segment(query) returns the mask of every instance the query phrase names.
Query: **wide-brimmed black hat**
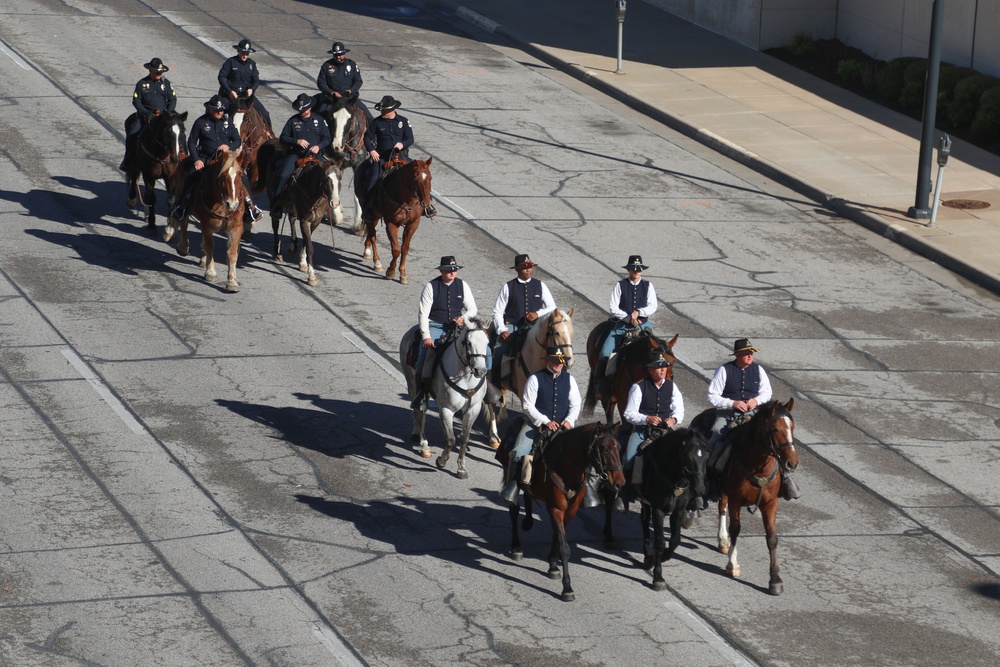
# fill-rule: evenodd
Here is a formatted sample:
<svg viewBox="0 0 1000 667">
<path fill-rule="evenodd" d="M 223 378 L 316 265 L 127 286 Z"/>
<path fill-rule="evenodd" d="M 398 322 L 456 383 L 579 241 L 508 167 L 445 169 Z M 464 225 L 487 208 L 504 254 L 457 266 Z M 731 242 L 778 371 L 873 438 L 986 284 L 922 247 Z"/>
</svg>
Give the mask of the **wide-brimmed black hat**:
<svg viewBox="0 0 1000 667">
<path fill-rule="evenodd" d="M 155 72 L 162 73 L 168 71 L 169 67 L 165 66 L 160 58 L 154 57 L 148 62 L 142 66 L 147 69 Z"/>
<path fill-rule="evenodd" d="M 442 256 L 438 270 L 451 271 L 455 271 L 459 270 L 464 267 L 457 264 L 456 260 L 454 256 Z"/>
<path fill-rule="evenodd" d="M 673 365 L 668 359 L 665 353 L 660 350 L 654 350 L 649 353 L 647 361 L 647 368 L 669 367 Z"/>
<path fill-rule="evenodd" d="M 546 360 L 564 364 L 566 360 L 560 348 L 552 346 L 546 348 L 546 354 L 543 358 Z"/>
<path fill-rule="evenodd" d="M 213 95 L 204 105 L 208 111 L 222 110 L 224 111 L 228 109 L 228 103 L 226 99 L 219 95 Z"/>
<path fill-rule="evenodd" d="M 313 98 L 309 95 L 301 92 L 292 104 L 292 105 L 295 110 L 301 112 L 310 108 L 313 106 L 314 102 Z"/>
<path fill-rule="evenodd" d="M 516 254 L 514 261 L 514 266 L 510 268 L 519 270 L 523 269 L 532 268 L 538 265 L 530 260 L 529 254 Z"/>
<path fill-rule="evenodd" d="M 627 264 L 621 268 L 643 271 L 649 267 L 643 264 L 641 255 L 630 255 Z"/>
<path fill-rule="evenodd" d="M 401 106 L 400 102 L 396 100 L 390 95 L 385 95 L 380 102 L 375 104 L 374 106 L 377 111 L 389 111 L 397 109 Z"/>
<path fill-rule="evenodd" d="M 344 44 L 340 42 L 333 42 L 332 48 L 327 52 L 333 55 L 343 55 L 350 51 L 350 49 L 345 48 Z"/>
<path fill-rule="evenodd" d="M 732 355 L 737 356 L 741 354 L 750 353 L 752 354 L 761 351 L 753 346 L 749 339 L 743 338 L 735 341 Z"/>
<path fill-rule="evenodd" d="M 252 46 L 250 41 L 246 38 L 242 38 L 238 43 L 233 45 L 233 48 L 240 52 L 245 53 L 251 53 L 257 51 Z"/>
</svg>

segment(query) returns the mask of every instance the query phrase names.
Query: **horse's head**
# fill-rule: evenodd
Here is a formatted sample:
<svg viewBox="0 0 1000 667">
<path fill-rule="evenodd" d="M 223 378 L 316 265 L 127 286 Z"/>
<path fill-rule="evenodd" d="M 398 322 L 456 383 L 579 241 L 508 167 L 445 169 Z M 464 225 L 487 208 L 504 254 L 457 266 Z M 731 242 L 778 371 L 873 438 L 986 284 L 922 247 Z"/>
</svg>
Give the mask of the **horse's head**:
<svg viewBox="0 0 1000 667">
<path fill-rule="evenodd" d="M 692 429 L 686 429 L 681 454 L 681 461 L 683 473 L 689 484 L 689 489 L 694 497 L 705 497 L 708 456 L 710 451 L 706 440 L 700 433 Z"/>
<path fill-rule="evenodd" d="M 356 154 L 362 144 L 363 136 L 364 115 L 356 106 L 358 94 L 354 93 L 349 97 L 335 98 L 326 118 L 330 130 L 332 142 L 328 150 L 338 159 L 348 158 L 353 159 L 352 153 Z"/>
<path fill-rule="evenodd" d="M 661 352 L 669 364 L 666 375 L 667 380 L 673 380 L 673 367 L 676 361 L 676 358 L 672 350 L 680 334 L 678 334 L 668 341 L 666 341 L 650 333 L 646 338 L 648 342 L 648 349 L 645 350 L 644 362 L 652 352 Z"/>
<path fill-rule="evenodd" d="M 573 311 L 572 307 L 568 312 L 564 312 L 557 308 L 548 315 L 544 333 L 544 348 L 553 347 L 559 348 L 565 359 L 566 369 L 572 368 L 574 361 L 572 342 L 573 332 L 573 326 L 571 318 Z"/>
<path fill-rule="evenodd" d="M 489 336 L 485 327 L 476 319 L 467 320 L 457 341 L 459 358 L 463 365 L 470 369 L 477 378 L 484 378 L 487 372 L 486 363 L 489 345 Z"/>
<path fill-rule="evenodd" d="M 785 472 L 792 472 L 798 467 L 798 456 L 794 444 L 794 421 L 791 414 L 795 399 L 791 398 L 784 406 L 777 400 L 761 405 L 755 418 L 758 439 L 766 443 L 772 453 L 777 459 Z"/>
<path fill-rule="evenodd" d="M 626 482 L 620 457 L 620 444 L 613 431 L 605 429 L 604 424 L 598 423 L 595 427 L 595 439 L 592 451 L 592 466 L 599 475 L 601 484 L 605 492 L 611 494 L 612 498 L 624 487 Z"/>
<path fill-rule="evenodd" d="M 150 136 L 158 148 L 152 151 L 155 154 L 162 155 L 166 153 L 165 157 L 175 164 L 185 157 L 184 147 L 186 142 L 185 122 L 188 116 L 188 112 L 181 113 L 165 110 L 156 114 L 150 122 L 149 127 Z"/>
<path fill-rule="evenodd" d="M 241 152 L 240 148 L 232 151 L 218 150 L 207 168 L 212 168 L 217 170 L 215 182 L 218 189 L 217 195 L 224 205 L 227 211 L 232 212 L 236 210 L 242 202 L 241 191 L 243 174 L 239 159 Z"/>
<path fill-rule="evenodd" d="M 414 175 L 415 193 L 426 216 L 431 217 L 435 216 L 437 212 L 433 205 L 431 197 L 432 191 L 432 181 L 430 169 L 433 158 L 431 157 L 425 161 L 415 160 L 412 163 L 414 171 Z"/>
</svg>

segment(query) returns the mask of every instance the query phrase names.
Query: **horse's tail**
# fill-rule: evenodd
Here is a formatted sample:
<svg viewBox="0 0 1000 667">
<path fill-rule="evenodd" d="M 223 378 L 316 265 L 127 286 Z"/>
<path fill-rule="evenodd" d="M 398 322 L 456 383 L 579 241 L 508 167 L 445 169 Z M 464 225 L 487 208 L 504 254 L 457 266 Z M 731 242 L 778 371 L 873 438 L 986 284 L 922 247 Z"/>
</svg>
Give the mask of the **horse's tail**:
<svg viewBox="0 0 1000 667">
<path fill-rule="evenodd" d="M 585 396 L 583 407 L 585 414 L 589 415 L 593 413 L 597 403 L 597 398 L 596 396 L 599 380 L 596 376 L 596 366 L 590 369 L 588 385 Z"/>
</svg>

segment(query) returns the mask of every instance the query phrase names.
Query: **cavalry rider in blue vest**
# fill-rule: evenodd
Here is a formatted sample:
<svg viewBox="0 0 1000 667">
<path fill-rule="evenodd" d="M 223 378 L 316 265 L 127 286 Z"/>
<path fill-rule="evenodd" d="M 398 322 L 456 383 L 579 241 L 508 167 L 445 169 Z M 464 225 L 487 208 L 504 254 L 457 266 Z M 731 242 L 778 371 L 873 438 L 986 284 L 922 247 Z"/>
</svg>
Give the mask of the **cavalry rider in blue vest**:
<svg viewBox="0 0 1000 667">
<path fill-rule="evenodd" d="M 125 120 L 125 155 L 119 167 L 120 171 L 125 171 L 135 147 L 138 136 L 142 130 L 157 115 L 165 111 L 176 111 L 176 95 L 169 80 L 162 75 L 170 69 L 156 56 L 150 61 L 142 66 L 148 70 L 148 75 L 136 83 L 133 95 L 132 103 L 136 111 Z"/>
<path fill-rule="evenodd" d="M 298 112 L 287 120 L 278 140 L 288 151 L 287 155 L 278 162 L 278 180 L 271 206 L 272 213 L 280 208 L 282 196 L 295 168 L 299 158 L 311 155 L 320 160 L 323 151 L 333 142 L 326 121 L 319 115 L 312 112 L 313 98 L 305 93 L 298 95 L 292 106 Z"/>
<path fill-rule="evenodd" d="M 251 101 L 253 106 L 262 116 L 270 128 L 271 120 L 269 113 L 260 101 L 257 93 L 260 81 L 258 70 L 255 61 L 249 57 L 255 50 L 248 39 L 244 38 L 232 47 L 237 50 L 237 55 L 232 56 L 225 61 L 219 71 L 218 80 L 220 87 L 219 94 L 230 100 L 235 100 L 243 95 Z"/>
<path fill-rule="evenodd" d="M 739 416 L 751 417 L 760 405 L 771 400 L 772 390 L 767 373 L 755 360 L 755 353 L 759 352 L 746 337 L 734 341 L 733 354 L 734 360 L 726 363 L 717 368 L 708 388 L 707 399 L 716 410 L 716 417 L 712 427 L 709 442 L 712 449 L 708 464 L 710 474 L 708 496 L 712 500 L 719 500 L 719 477 L 725 468 L 727 443 L 722 433 L 728 425 Z M 796 483 L 789 477 L 783 474 L 781 493 L 788 499 L 799 498 L 799 492 Z"/>
<path fill-rule="evenodd" d="M 340 42 L 333 42 L 332 48 L 327 52 L 334 56 L 322 64 L 315 84 L 320 92 L 320 101 L 316 111 L 325 118 L 330 108 L 336 100 L 358 93 L 363 83 L 361 72 L 356 62 L 345 57 L 349 50 Z M 363 111 L 370 126 L 373 120 L 373 115 L 359 97 L 354 104 Z"/>
<path fill-rule="evenodd" d="M 647 364 L 648 377 L 633 384 L 629 391 L 627 403 L 623 413 L 625 421 L 632 425 L 631 433 L 622 457 L 623 469 L 627 479 L 631 479 L 631 473 L 640 444 L 648 438 L 654 429 L 670 430 L 676 427 L 684 418 L 684 404 L 682 394 L 674 382 L 666 379 L 671 364 L 661 350 L 654 350 L 650 354 Z"/>
<path fill-rule="evenodd" d="M 513 269 L 517 271 L 517 277 L 505 283 L 499 291 L 493 310 L 493 321 L 497 336 L 495 354 L 499 361 L 498 371 L 493 374 L 493 383 L 498 386 L 502 377 L 503 360 L 506 355 L 517 356 L 519 349 L 512 349 L 513 344 L 520 346 L 523 342 L 523 335 L 539 318 L 547 315 L 555 310 L 556 305 L 549 289 L 544 282 L 533 278 L 533 268 L 537 266 L 527 254 L 516 254 Z M 487 359 L 488 367 L 492 368 L 493 352 Z"/>
<path fill-rule="evenodd" d="M 218 95 L 214 95 L 210 100 L 204 103 L 207 112 L 194 121 L 187 142 L 188 159 L 185 163 L 185 178 L 181 196 L 170 215 L 179 221 L 187 215 L 192 187 L 200 172 L 218 150 L 223 149 L 230 151 L 240 148 L 242 144 L 239 133 L 226 113 L 228 106 L 226 100 Z M 263 214 L 254 204 L 249 194 L 250 188 L 245 172 L 242 181 L 244 186 L 246 207 L 244 215 L 244 222 L 256 221 Z"/>
<path fill-rule="evenodd" d="M 618 281 L 612 291 L 609 304 L 611 317 L 615 322 L 613 328 L 605 340 L 599 353 L 597 378 L 603 378 L 608 372 L 608 359 L 619 347 L 627 329 L 636 327 L 652 332 L 652 325 L 648 318 L 656 312 L 657 304 L 655 289 L 651 283 L 641 277 L 642 271 L 649 267 L 643 264 L 641 255 L 631 255 L 626 265 L 622 267 L 628 271 L 628 277 Z"/>
<path fill-rule="evenodd" d="M 439 266 L 440 276 L 428 282 L 421 293 L 418 310 L 418 324 L 421 342 L 414 369 L 418 384 L 418 393 L 412 404 L 416 407 L 426 398 L 429 377 L 424 378 L 424 368 L 428 350 L 435 347 L 438 340 L 448 333 L 464 326 L 466 319 L 474 318 L 478 312 L 472 291 L 468 284 L 457 277 L 457 273 L 462 267 L 458 265 L 454 256 L 443 256 Z"/>
<path fill-rule="evenodd" d="M 545 356 L 546 365 L 544 369 L 529 376 L 522 391 L 521 402 L 525 420 L 510 455 L 504 485 L 500 493 L 501 499 L 516 507 L 518 502 L 518 484 L 521 479 L 521 464 L 530 453 L 536 440 L 544 434 L 552 434 L 560 430 L 571 430 L 579 417 L 581 406 L 581 397 L 576 380 L 565 369 L 565 359 L 558 347 L 549 347 Z"/>
<path fill-rule="evenodd" d="M 364 164 L 361 178 L 364 185 L 364 197 L 362 219 L 368 222 L 374 220 L 374 200 L 375 190 L 384 170 L 384 166 L 394 152 L 408 162 L 408 148 L 415 142 L 409 120 L 396 112 L 401 103 L 391 96 L 386 94 L 374 108 L 380 112 L 380 116 L 369 123 L 364 138 L 364 144 L 370 158 Z"/>
</svg>

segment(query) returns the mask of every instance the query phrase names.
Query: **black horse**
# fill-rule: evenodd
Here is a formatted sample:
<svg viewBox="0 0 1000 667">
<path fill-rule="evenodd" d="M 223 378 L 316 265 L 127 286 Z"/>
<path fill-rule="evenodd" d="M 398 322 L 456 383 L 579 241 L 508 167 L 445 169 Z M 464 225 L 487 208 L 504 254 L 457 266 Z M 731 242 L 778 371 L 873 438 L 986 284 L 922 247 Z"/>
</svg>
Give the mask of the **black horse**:
<svg viewBox="0 0 1000 667">
<path fill-rule="evenodd" d="M 181 165 L 186 155 L 184 148 L 186 140 L 184 123 L 188 116 L 187 112 L 162 111 L 154 116 L 133 140 L 136 144 L 129 154 L 129 158 L 123 165 L 128 186 L 128 206 L 133 209 L 139 200 L 144 205 L 147 228 L 152 236 L 156 230 L 156 203 L 155 182 L 160 179 L 164 181 L 168 196 L 168 210 L 174 206 L 183 186 L 184 173 Z M 140 176 L 144 186 L 141 193 L 138 184 Z"/>
</svg>

